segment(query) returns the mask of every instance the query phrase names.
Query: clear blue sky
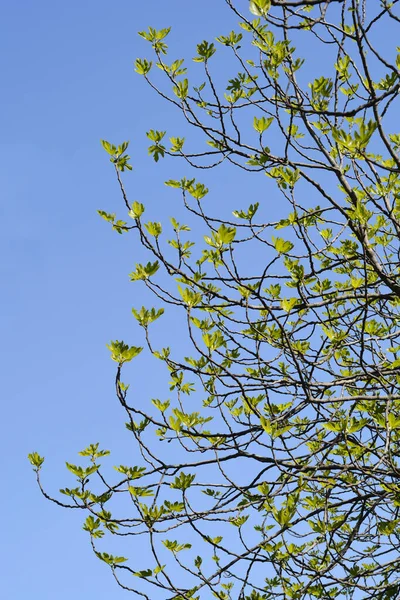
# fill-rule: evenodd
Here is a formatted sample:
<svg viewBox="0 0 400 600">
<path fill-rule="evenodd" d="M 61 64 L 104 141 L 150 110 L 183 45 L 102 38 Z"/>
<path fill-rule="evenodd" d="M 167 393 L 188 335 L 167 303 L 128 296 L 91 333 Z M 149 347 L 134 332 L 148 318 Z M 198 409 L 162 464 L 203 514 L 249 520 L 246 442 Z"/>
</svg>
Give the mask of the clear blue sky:
<svg viewBox="0 0 400 600">
<path fill-rule="evenodd" d="M 175 57 L 195 55 L 195 41 L 230 31 L 229 16 L 223 2 L 171 0 L 154 2 L 90 0 L 65 2 L 20 0 L 0 3 L 0 70 L 2 78 L 0 158 L 2 287 L 1 317 L 2 427 L 1 444 L 2 492 L 0 498 L 2 525 L 0 596 L 9 600 L 19 599 L 62 600 L 73 597 L 101 600 L 128 596 L 115 585 L 109 570 L 92 555 L 87 534 L 81 530 L 83 515 L 65 511 L 45 501 L 39 494 L 26 455 L 34 449 L 47 456 L 42 478 L 47 488 L 56 493 L 60 487 L 73 486 L 73 477 L 65 471 L 64 460 L 76 461 L 76 452 L 95 440 L 113 451 L 112 464 L 126 463 L 133 450 L 113 390 L 114 367 L 104 346 L 110 339 L 123 338 L 138 344 L 130 307 L 141 305 L 139 286 L 131 287 L 127 275 L 140 257 L 96 215 L 96 209 L 118 210 L 120 200 L 111 167 L 99 143 L 100 137 L 119 142 L 130 138 L 135 171 L 130 180 L 132 199 L 150 200 L 167 215 L 173 192 L 162 184 L 167 178 L 185 174 L 184 166 L 157 165 L 147 156 L 145 130 L 175 123 L 177 118 L 146 87 L 142 79 L 133 72 L 133 59 L 150 51 L 136 32 L 150 25 L 161 27 L 174 24 Z M 216 190 L 234 191 L 234 183 L 220 182 L 217 174 L 208 174 L 206 181 Z M 139 383 L 138 393 L 156 394 Z"/>
<path fill-rule="evenodd" d="M 73 0 L 69 2 L 12 0 L 0 5 L 0 56 L 2 80 L 0 157 L 1 221 L 1 368 L 2 375 L 1 496 L 2 530 L 0 596 L 9 600 L 87 598 L 101 600 L 128 596 L 116 586 L 107 568 L 92 555 L 87 534 L 80 529 L 84 516 L 59 509 L 40 496 L 26 455 L 34 449 L 47 456 L 42 478 L 47 489 L 57 494 L 58 488 L 73 485 L 73 479 L 64 468 L 64 460 L 74 462 L 77 451 L 96 441 L 112 451 L 111 464 L 129 463 L 126 455 L 134 452 L 113 392 L 114 367 L 104 345 L 111 339 L 124 339 L 133 344 L 140 343 L 130 312 L 132 306 L 141 306 L 140 288 L 129 283 L 127 275 L 139 259 L 128 239 L 119 238 L 96 214 L 97 209 L 116 211 L 121 205 L 111 166 L 98 141 L 101 137 L 117 143 L 130 138 L 134 174 L 129 176 L 130 197 L 150 204 L 157 218 L 179 213 L 172 207 L 176 196 L 162 184 L 167 179 L 187 174 L 184 165 L 165 163 L 157 165 L 147 156 L 145 130 L 169 128 L 171 135 L 180 135 L 178 116 L 145 87 L 143 80 L 133 72 L 133 59 L 151 53 L 136 31 L 173 24 L 173 58 L 193 56 L 196 42 L 230 32 L 232 19 L 222 0 L 167 0 L 140 1 Z M 223 180 L 218 170 L 202 178 L 219 200 L 228 202 L 234 210 L 260 198 L 259 177 L 250 183 L 245 201 L 239 198 L 246 185 L 239 179 Z M 157 397 L 157 384 L 148 372 L 150 382 L 136 382 L 137 396 Z"/>
</svg>

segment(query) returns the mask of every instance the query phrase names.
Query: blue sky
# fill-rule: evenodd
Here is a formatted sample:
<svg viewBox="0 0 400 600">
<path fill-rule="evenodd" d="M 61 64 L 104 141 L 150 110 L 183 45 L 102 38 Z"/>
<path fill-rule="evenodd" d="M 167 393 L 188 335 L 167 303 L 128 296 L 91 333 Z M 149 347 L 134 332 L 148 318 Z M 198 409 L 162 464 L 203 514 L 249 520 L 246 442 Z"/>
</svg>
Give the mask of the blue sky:
<svg viewBox="0 0 400 600">
<path fill-rule="evenodd" d="M 127 276 L 141 257 L 128 238 L 119 237 L 97 216 L 96 209 L 118 211 L 121 204 L 112 169 L 99 142 L 101 137 L 117 143 L 130 138 L 134 173 L 128 176 L 129 197 L 148 204 L 150 213 L 159 219 L 180 214 L 174 191 L 164 187 L 164 180 L 190 174 L 183 164 L 162 162 L 157 166 L 147 154 L 146 130 L 168 127 L 171 135 L 181 135 L 179 116 L 156 96 L 133 71 L 133 59 L 151 53 L 136 32 L 150 25 L 158 28 L 174 25 L 171 40 L 174 58 L 194 56 L 196 42 L 230 32 L 234 22 L 223 1 L 156 0 L 152 2 L 92 0 L 61 2 L 23 0 L 3 3 L 0 9 L 0 56 L 2 80 L 0 159 L 2 166 L 0 177 L 2 311 L 1 315 L 2 417 L 1 455 L 2 493 L 0 500 L 2 527 L 0 595 L 8 600 L 27 598 L 46 600 L 89 597 L 98 600 L 127 597 L 116 585 L 107 568 L 94 557 L 82 526 L 83 516 L 60 509 L 40 497 L 26 455 L 34 449 L 47 457 L 42 476 L 46 489 L 57 494 L 58 488 L 74 484 L 64 467 L 64 461 L 75 462 L 77 451 L 96 441 L 113 452 L 109 464 L 123 464 L 135 450 L 124 427 L 124 418 L 114 399 L 113 381 L 115 369 L 105 345 L 110 339 L 122 339 L 139 346 L 141 340 L 131 315 L 131 306 L 140 307 L 143 300 L 139 286 L 132 286 Z M 260 198 L 260 179 L 224 178 L 218 170 L 201 178 L 213 192 L 216 202 L 240 209 Z M 141 357 L 141 373 L 147 376 L 134 382 L 137 397 L 158 397 L 164 383 L 155 381 L 150 363 Z"/>
<path fill-rule="evenodd" d="M 75 462 L 77 451 L 96 440 L 114 452 L 109 464 L 127 463 L 127 453 L 134 451 L 115 400 L 113 388 L 114 369 L 104 345 L 111 339 L 125 338 L 132 343 L 139 343 L 130 310 L 141 303 L 139 286 L 132 287 L 127 276 L 140 257 L 96 215 L 96 209 L 117 210 L 121 203 L 111 167 L 99 143 L 100 137 L 114 141 L 131 140 L 134 171 L 129 183 L 132 199 L 149 200 L 166 215 L 174 193 L 162 184 L 168 178 L 185 174 L 183 166 L 156 164 L 147 156 L 145 130 L 175 123 L 177 118 L 146 86 L 133 70 L 133 60 L 149 51 L 136 32 L 149 26 L 162 27 L 173 24 L 176 56 L 194 56 L 195 42 L 231 30 L 224 3 L 209 0 L 198 3 L 176 0 L 148 2 L 91 0 L 63 2 L 25 0 L 0 3 L 2 96 L 0 153 L 2 286 L 2 433 L 1 438 L 2 492 L 0 502 L 3 519 L 2 530 L 0 595 L 7 599 L 38 598 L 42 600 L 91 597 L 98 600 L 127 596 L 117 588 L 107 568 L 92 555 L 86 533 L 81 530 L 83 515 L 65 511 L 45 501 L 39 494 L 26 455 L 34 449 L 47 456 L 42 478 L 49 492 L 73 484 L 73 477 L 65 471 L 64 460 Z M 233 192 L 235 186 L 210 173 L 206 182 L 216 191 Z M 154 386 L 138 382 L 138 393 L 154 393 Z"/>
</svg>

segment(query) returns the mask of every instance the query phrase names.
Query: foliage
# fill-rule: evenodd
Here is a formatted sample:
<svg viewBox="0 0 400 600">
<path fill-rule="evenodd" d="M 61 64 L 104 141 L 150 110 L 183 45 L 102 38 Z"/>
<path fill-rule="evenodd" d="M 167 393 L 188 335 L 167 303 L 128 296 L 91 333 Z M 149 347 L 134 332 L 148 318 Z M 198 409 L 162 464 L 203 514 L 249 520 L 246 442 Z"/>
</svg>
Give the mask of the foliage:
<svg viewBox="0 0 400 600">
<path fill-rule="evenodd" d="M 153 60 L 137 59 L 135 71 L 180 111 L 188 124 L 201 131 L 208 146 L 186 150 L 192 141 L 173 135 L 169 148 L 165 131 L 149 130 L 150 154 L 156 162 L 169 157 L 187 160 L 190 178 L 194 169 L 230 164 L 250 173 L 264 173 L 283 214 L 278 220 L 267 220 L 268 203 L 261 184 L 258 200 L 233 207 L 233 216 L 215 214 L 207 197 L 207 186 L 193 178 L 166 181 L 182 197 L 183 209 L 197 224 L 193 232 L 172 216 L 172 239 L 168 239 L 168 223 L 143 221 L 145 205 L 128 200 L 121 173 L 130 169 L 126 142 L 119 146 L 102 142 L 113 163 L 129 219 L 125 222 L 102 210 L 100 214 L 120 234 L 136 235 L 143 246 L 144 264 L 137 264 L 130 277 L 154 293 L 158 307 L 133 308 L 133 315 L 144 330 L 145 347 L 170 373 L 169 399 L 132 403 L 120 373 L 143 348 L 115 341 L 108 346 L 117 366 L 116 395 L 127 416 L 127 426 L 140 450 L 140 464 L 116 467 L 120 478 L 106 483 L 100 460 L 108 453 L 93 445 L 80 454 L 90 459 L 89 466 L 66 465 L 77 478 L 77 488 L 61 490 L 71 502 L 56 502 L 89 513 L 84 524 L 97 556 L 109 565 L 120 586 L 146 598 L 271 600 L 398 598 L 400 591 L 400 314 L 400 135 L 396 129 L 400 78 L 400 51 L 375 42 L 399 26 L 398 2 L 354 0 L 252 0 L 243 15 L 240 1 L 224 0 L 239 20 L 238 30 L 198 44 L 194 61 L 205 82 L 194 88 L 183 59 L 168 62 L 168 29 L 140 33 L 155 54 Z M 160 349 L 153 343 L 152 330 L 170 313 L 186 329 L 192 352 L 182 361 L 173 345 Z M 140 565 L 140 551 L 131 562 L 98 549 L 97 540 L 105 535 L 140 539 L 132 547 L 140 550 L 146 537 L 152 564 Z M 220 54 L 237 63 L 239 71 L 225 83 L 212 69 Z M 324 56 L 325 73 L 313 72 L 313 56 Z M 29 458 L 38 476 L 44 459 L 34 452 Z"/>
</svg>

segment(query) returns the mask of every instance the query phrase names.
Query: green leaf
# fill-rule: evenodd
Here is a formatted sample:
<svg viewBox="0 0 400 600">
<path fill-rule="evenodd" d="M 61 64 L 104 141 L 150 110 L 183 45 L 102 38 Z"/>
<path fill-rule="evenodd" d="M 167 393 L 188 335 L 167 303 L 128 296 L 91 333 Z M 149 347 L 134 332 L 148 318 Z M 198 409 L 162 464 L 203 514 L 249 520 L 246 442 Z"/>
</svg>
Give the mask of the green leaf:
<svg viewBox="0 0 400 600">
<path fill-rule="evenodd" d="M 131 218 L 135 219 L 139 219 L 142 214 L 143 214 L 145 209 L 144 205 L 136 201 L 135 200 L 128 214 Z"/>
<path fill-rule="evenodd" d="M 241 211 L 243 210 L 237 211 L 233 211 L 233 215 L 238 218 L 245 219 L 251 221 L 251 220 L 257 211 L 259 207 L 259 203 L 258 202 L 253 205 L 251 203 L 247 211 Z"/>
<path fill-rule="evenodd" d="M 207 244 L 215 248 L 221 248 L 225 245 L 229 245 L 235 239 L 236 233 L 236 228 L 228 226 L 222 224 L 219 228 L 217 232 L 213 231 L 210 236 L 212 237 L 206 236 L 204 238 Z"/>
<path fill-rule="evenodd" d="M 189 549 L 193 546 L 189 543 L 179 544 L 177 541 L 163 540 L 162 544 L 163 543 L 165 547 L 174 553 L 177 553 L 183 550 Z"/>
<path fill-rule="evenodd" d="M 69 471 L 73 474 L 80 480 L 84 480 L 99 469 L 100 465 L 94 465 L 91 467 L 85 468 L 71 464 L 67 462 L 66 461 L 66 465 Z"/>
<path fill-rule="evenodd" d="M 105 140 L 101 140 L 101 143 L 105 151 L 111 156 L 110 160 L 115 166 L 118 170 L 123 171 L 126 169 L 132 170 L 132 167 L 129 163 L 130 157 L 127 155 L 125 153 L 129 145 L 128 141 L 123 142 L 120 146 L 116 146 Z"/>
<path fill-rule="evenodd" d="M 160 400 L 156 399 L 152 399 L 152 402 L 156 408 L 162 412 L 165 412 L 168 408 L 170 405 L 170 401 L 161 402 Z"/>
<path fill-rule="evenodd" d="M 253 122 L 253 126 L 256 131 L 261 134 L 265 132 L 270 126 L 274 120 L 274 117 L 267 118 L 263 116 L 259 119 L 255 117 L 254 118 Z"/>
<path fill-rule="evenodd" d="M 116 214 L 114 213 L 106 213 L 108 212 L 101 210 L 97 210 L 98 214 L 105 220 L 108 222 L 113 223 L 115 223 L 114 222 L 116 218 Z"/>
<path fill-rule="evenodd" d="M 203 42 L 197 45 L 197 50 L 198 56 L 196 56 L 193 60 L 196 62 L 207 62 L 208 59 L 211 58 L 216 51 L 216 49 L 213 43 L 208 43 L 207 41 L 203 41 Z"/>
<path fill-rule="evenodd" d="M 216 38 L 217 41 L 222 44 L 226 46 L 236 47 L 240 42 L 243 38 L 243 35 L 240 33 L 237 34 L 233 31 L 231 31 L 229 35 L 230 36 L 220 36 Z"/>
<path fill-rule="evenodd" d="M 154 496 L 154 492 L 150 489 L 146 487 L 140 487 L 128 486 L 128 490 L 135 498 L 142 497 L 150 497 Z"/>
<path fill-rule="evenodd" d="M 230 523 L 239 528 L 248 520 L 249 516 L 250 515 L 241 515 L 243 516 L 232 517 L 229 519 Z"/>
<path fill-rule="evenodd" d="M 99 552 L 95 551 L 96 556 L 101 560 L 111 566 L 112 566 L 126 562 L 127 562 L 128 559 L 124 557 L 118 556 L 114 556 L 110 554 L 103 552 Z"/>
<path fill-rule="evenodd" d="M 101 457 L 108 456 L 111 452 L 107 450 L 99 450 L 99 443 L 95 443 L 97 444 L 91 444 L 86 448 L 78 453 L 81 456 L 89 457 L 93 460 L 94 460 Z"/>
<path fill-rule="evenodd" d="M 169 180 L 165 182 L 165 186 L 166 185 L 169 187 L 177 188 L 181 188 L 181 182 L 179 181 L 173 180 Z"/>
<path fill-rule="evenodd" d="M 162 226 L 160 222 L 150 222 L 145 224 L 145 228 L 146 228 L 149 234 L 157 238 L 162 232 Z"/>
<path fill-rule="evenodd" d="M 212 352 L 216 350 L 222 346 L 226 346 L 226 342 L 224 337 L 222 333 L 218 330 L 211 334 L 207 333 L 202 336 L 204 343 L 208 349 Z"/>
<path fill-rule="evenodd" d="M 111 155 L 115 155 L 116 151 L 116 146 L 113 145 L 109 142 L 105 140 L 101 140 L 101 144 L 106 152 Z"/>
<path fill-rule="evenodd" d="M 394 519 L 396 520 L 388 521 L 382 521 L 378 523 L 377 528 L 379 533 L 385 535 L 391 535 L 396 529 L 400 521 L 399 519 Z"/>
<path fill-rule="evenodd" d="M 209 190 L 202 184 L 200 183 L 196 183 L 195 185 L 191 185 L 188 189 L 189 192 L 195 199 L 200 200 L 204 198 L 207 194 Z"/>
<path fill-rule="evenodd" d="M 272 237 L 272 239 L 274 246 L 276 250 L 279 254 L 284 254 L 288 252 L 293 248 L 293 244 L 289 241 L 287 241 L 281 238 L 278 238 Z"/>
<path fill-rule="evenodd" d="M 139 354 L 140 354 L 143 349 L 142 347 L 136 347 L 134 346 L 130 347 L 122 341 L 117 340 L 110 342 L 107 346 L 111 353 L 112 360 L 120 364 L 127 362 L 129 362 Z"/>
<path fill-rule="evenodd" d="M 185 101 L 188 95 L 189 88 L 189 84 L 188 79 L 185 78 L 184 80 L 177 82 L 176 86 L 173 89 L 173 91 L 178 98 Z"/>
<path fill-rule="evenodd" d="M 152 63 L 150 60 L 150 62 L 145 59 L 136 59 L 135 64 L 135 71 L 139 74 L 144 76 L 148 74 L 152 67 Z"/>
<path fill-rule="evenodd" d="M 135 575 L 133 576 L 139 577 L 145 579 L 150 577 L 154 574 L 153 573 L 152 569 L 146 569 L 132 573 Z"/>
<path fill-rule="evenodd" d="M 400 428 L 400 417 L 393 414 L 394 413 L 389 413 L 388 418 L 388 422 L 390 429 L 394 430 Z"/>
<path fill-rule="evenodd" d="M 86 519 L 85 524 L 84 522 L 83 529 L 86 531 L 90 532 L 91 534 L 100 528 L 101 524 L 101 522 L 99 518 L 95 518 L 91 515 L 89 515 Z"/>
<path fill-rule="evenodd" d="M 132 308 L 132 312 L 136 319 L 142 327 L 147 328 L 149 324 L 155 321 L 159 318 L 165 313 L 163 308 L 157 310 L 154 308 L 146 309 L 143 305 L 139 312 L 136 309 Z"/>
<path fill-rule="evenodd" d="M 139 466 L 130 467 L 122 465 L 121 465 L 117 467 L 116 466 L 114 467 L 116 471 L 123 474 L 127 476 L 128 479 L 133 480 L 140 478 L 144 475 L 146 471 L 146 467 L 137 467 Z"/>
<path fill-rule="evenodd" d="M 41 467 L 44 462 L 44 457 L 41 457 L 37 452 L 33 452 L 33 453 L 28 454 L 28 458 L 31 464 L 34 468 L 34 469 L 38 471 Z"/>
<path fill-rule="evenodd" d="M 342 429 L 342 425 L 341 423 L 333 422 L 329 422 L 327 423 L 323 423 L 323 425 L 322 426 L 329 431 L 336 432 L 340 432 Z"/>
<path fill-rule="evenodd" d="M 158 271 L 159 267 L 159 262 L 155 261 L 154 263 L 149 262 L 145 265 L 137 264 L 134 266 L 136 267 L 134 272 L 130 273 L 130 277 L 131 281 L 144 280 L 148 279 Z"/>
<path fill-rule="evenodd" d="M 186 474 L 182 472 L 181 472 L 179 476 L 176 477 L 173 483 L 171 483 L 171 487 L 172 489 L 176 489 L 184 491 L 188 489 L 192 484 L 195 478 L 195 474 Z"/>
<path fill-rule="evenodd" d="M 262 16 L 267 16 L 269 10 L 271 6 L 271 1 L 269 0 L 250 0 L 249 9 L 253 14 L 259 17 Z"/>
<path fill-rule="evenodd" d="M 200 304 L 202 301 L 202 294 L 198 292 L 196 292 L 189 288 L 182 288 L 182 287 L 178 285 L 178 289 L 181 296 L 184 302 L 187 306 L 191 308 L 196 306 Z"/>
<path fill-rule="evenodd" d="M 170 141 L 172 145 L 170 152 L 177 153 L 181 152 L 185 141 L 185 138 L 181 138 L 177 137 L 176 138 L 172 137 L 171 136 Z"/>
<path fill-rule="evenodd" d="M 289 298 L 281 300 L 281 305 L 284 311 L 285 310 L 286 312 L 290 312 L 293 307 L 297 304 L 298 300 L 297 298 Z"/>
</svg>

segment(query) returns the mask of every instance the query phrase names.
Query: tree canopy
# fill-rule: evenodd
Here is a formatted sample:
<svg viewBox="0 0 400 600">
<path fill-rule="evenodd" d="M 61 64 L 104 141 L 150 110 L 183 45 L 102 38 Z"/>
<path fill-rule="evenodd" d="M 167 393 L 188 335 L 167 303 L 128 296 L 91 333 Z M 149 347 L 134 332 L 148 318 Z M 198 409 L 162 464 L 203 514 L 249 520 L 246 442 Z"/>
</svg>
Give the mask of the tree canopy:
<svg viewBox="0 0 400 600">
<path fill-rule="evenodd" d="M 43 494 L 64 507 L 81 509 L 85 515 L 84 526 L 97 557 L 108 564 L 119 585 L 141 598 L 183 600 L 217 598 L 221 600 L 391 599 L 400 595 L 400 176 L 399 131 L 400 49 L 394 45 L 400 22 L 398 1 L 348 0 L 220 0 L 237 17 L 237 29 L 198 44 L 194 63 L 168 56 L 168 29 L 139 32 L 152 49 L 152 57 L 136 59 L 135 70 L 165 102 L 171 103 L 181 114 L 190 137 L 174 137 L 175 132 L 148 130 L 149 153 L 155 161 L 181 158 L 183 179 L 166 181 L 183 203 L 168 222 L 146 220 L 146 202 L 130 201 L 125 178 L 132 169 L 127 144 L 102 143 L 112 164 L 121 195 L 121 214 L 98 211 L 118 234 L 134 236 L 142 248 L 143 262 L 135 265 L 129 279 L 144 286 L 154 295 L 154 306 L 133 307 L 132 313 L 143 331 L 142 341 L 112 341 L 107 345 L 116 364 L 115 391 L 137 450 L 134 464 L 117 465 L 114 477 L 105 477 L 101 460 L 110 453 L 94 443 L 80 453 L 87 463 L 66 465 L 78 483 L 55 498 L 44 489 L 39 476 L 44 459 L 37 452 L 29 455 Z M 140 378 L 133 359 L 143 351 L 165 366 L 171 380 L 163 399 L 136 399 L 128 381 Z M 204 181 L 210 168 L 221 168 L 225 178 L 240 170 L 247 177 L 259 177 L 259 195 L 253 199 L 238 197 L 219 205 Z M 156 321 L 170 318 L 175 328 L 186 332 L 185 357 L 172 336 L 161 345 Z M 280 216 L 271 221 L 271 203 Z M 118 548 L 122 551 L 111 555 L 107 543 Z"/>
</svg>

